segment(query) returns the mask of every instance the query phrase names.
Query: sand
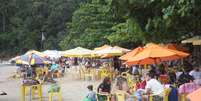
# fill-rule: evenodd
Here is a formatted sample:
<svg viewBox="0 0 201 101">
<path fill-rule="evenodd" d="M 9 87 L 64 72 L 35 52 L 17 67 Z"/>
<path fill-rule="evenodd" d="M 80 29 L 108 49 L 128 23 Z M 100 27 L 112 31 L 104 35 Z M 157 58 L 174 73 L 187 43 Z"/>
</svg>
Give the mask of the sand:
<svg viewBox="0 0 201 101">
<path fill-rule="evenodd" d="M 96 90 L 96 88 L 100 82 L 101 81 L 89 81 L 79 80 L 77 79 L 77 75 L 73 73 L 70 71 L 68 71 L 64 77 L 58 80 L 62 81 L 61 82 L 62 98 L 63 101 L 82 101 L 87 92 L 86 86 L 90 84 L 94 85 Z M 14 79 L 10 78 L 15 71 L 16 71 L 16 67 L 15 66 L 5 65 L 0 65 L 0 91 L 4 91 L 9 95 L 3 95 L 5 96 L 0 95 L 0 101 L 20 101 L 20 90 L 21 80 L 19 79 Z M 48 89 L 50 85 L 46 84 L 42 86 L 43 96 L 43 101 L 48 101 Z M 26 101 L 30 101 L 29 98 L 29 96 L 27 96 L 26 99 Z M 39 101 L 37 100 L 39 99 L 35 98 L 31 101 Z M 55 99 L 52 101 L 57 101 L 56 98 L 52 98 Z"/>
</svg>

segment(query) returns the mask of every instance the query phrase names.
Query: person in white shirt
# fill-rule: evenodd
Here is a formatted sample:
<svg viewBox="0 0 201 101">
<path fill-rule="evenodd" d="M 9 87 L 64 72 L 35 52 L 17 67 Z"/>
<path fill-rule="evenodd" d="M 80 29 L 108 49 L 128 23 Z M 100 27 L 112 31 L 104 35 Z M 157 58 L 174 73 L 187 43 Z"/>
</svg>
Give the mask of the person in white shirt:
<svg viewBox="0 0 201 101">
<path fill-rule="evenodd" d="M 164 88 L 162 84 L 156 79 L 155 78 L 155 74 L 151 72 L 149 73 L 148 73 L 146 77 L 147 83 L 145 87 L 145 91 L 148 95 L 149 94 L 153 95 L 153 101 L 162 101 L 163 100 L 163 96 L 162 98 L 163 94 Z"/>
<path fill-rule="evenodd" d="M 193 77 L 195 80 L 200 79 L 201 79 L 201 73 L 199 69 L 200 68 L 197 68 L 193 69 L 193 70 L 189 72 L 189 75 L 193 76 Z"/>
</svg>

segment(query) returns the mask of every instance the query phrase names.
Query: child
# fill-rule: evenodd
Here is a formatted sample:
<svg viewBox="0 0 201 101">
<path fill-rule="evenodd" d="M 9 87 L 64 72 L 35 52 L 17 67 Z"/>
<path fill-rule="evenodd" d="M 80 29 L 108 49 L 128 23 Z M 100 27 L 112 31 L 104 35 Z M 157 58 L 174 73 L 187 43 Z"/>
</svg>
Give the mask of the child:
<svg viewBox="0 0 201 101">
<path fill-rule="evenodd" d="M 87 87 L 89 91 L 86 97 L 91 101 L 96 101 L 96 94 L 93 90 L 93 86 L 91 85 L 87 86 Z"/>
</svg>

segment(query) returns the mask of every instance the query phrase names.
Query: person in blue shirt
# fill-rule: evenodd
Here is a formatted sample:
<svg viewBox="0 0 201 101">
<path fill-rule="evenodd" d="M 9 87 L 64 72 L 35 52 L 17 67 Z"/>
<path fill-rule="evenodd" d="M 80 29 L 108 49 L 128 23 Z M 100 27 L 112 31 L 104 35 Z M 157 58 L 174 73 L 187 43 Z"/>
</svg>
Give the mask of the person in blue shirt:
<svg viewBox="0 0 201 101">
<path fill-rule="evenodd" d="M 93 90 L 93 86 L 92 85 L 88 85 L 90 86 L 87 86 L 88 90 L 89 90 L 86 96 L 90 101 L 96 101 L 97 99 L 96 98 L 96 94 Z"/>
<path fill-rule="evenodd" d="M 60 67 L 59 66 L 57 63 L 53 62 L 50 68 L 50 70 L 51 72 L 56 70 Z"/>
</svg>

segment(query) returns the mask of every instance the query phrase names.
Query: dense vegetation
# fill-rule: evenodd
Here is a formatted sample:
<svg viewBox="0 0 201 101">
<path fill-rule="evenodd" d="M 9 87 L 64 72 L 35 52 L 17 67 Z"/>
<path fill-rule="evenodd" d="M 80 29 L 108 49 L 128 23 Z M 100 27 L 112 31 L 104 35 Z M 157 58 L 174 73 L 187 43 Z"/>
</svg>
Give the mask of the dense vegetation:
<svg viewBox="0 0 201 101">
<path fill-rule="evenodd" d="M 144 44 L 148 42 L 161 42 L 165 43 L 170 42 L 178 42 L 184 38 L 201 34 L 201 0 L 0 0 L 0 51 L 2 55 L 9 54 L 14 55 L 17 53 L 23 52 L 29 49 L 35 49 L 39 50 L 48 49 L 69 49 L 78 46 L 82 46 L 88 48 L 93 48 L 105 44 L 118 45 L 130 48 L 140 44 Z M 41 40 L 42 33 L 44 34 L 45 40 Z"/>
</svg>

